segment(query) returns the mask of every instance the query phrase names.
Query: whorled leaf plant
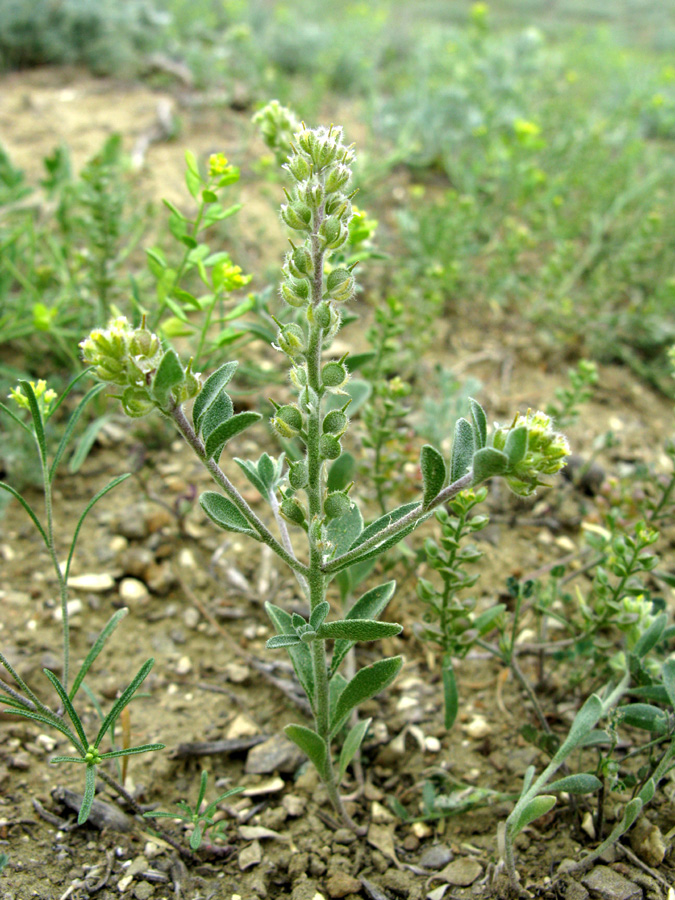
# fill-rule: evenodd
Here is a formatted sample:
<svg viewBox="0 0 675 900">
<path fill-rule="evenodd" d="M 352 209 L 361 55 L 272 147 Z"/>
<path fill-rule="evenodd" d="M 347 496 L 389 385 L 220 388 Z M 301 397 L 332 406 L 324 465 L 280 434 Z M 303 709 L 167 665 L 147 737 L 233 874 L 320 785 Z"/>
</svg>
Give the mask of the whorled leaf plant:
<svg viewBox="0 0 675 900">
<path fill-rule="evenodd" d="M 276 404 L 271 426 L 284 440 L 293 440 L 304 449 L 286 468 L 283 458 L 274 463 L 265 453 L 257 462 L 234 459 L 271 508 L 278 536 L 254 511 L 218 464 L 226 443 L 262 418 L 257 412 L 236 412 L 226 389 L 238 363 L 228 362 L 203 381 L 144 326 L 135 330 L 123 319 L 112 321 L 106 330 L 95 330 L 82 344 L 85 361 L 94 366 L 100 379 L 120 387 L 123 407 L 130 416 L 141 416 L 155 408 L 170 418 L 221 489 L 203 493 L 200 505 L 217 526 L 267 544 L 292 570 L 309 606 L 308 619 L 267 603 L 266 608 L 277 634 L 266 643 L 269 649 L 286 648 L 313 712 L 314 723 L 287 725 L 285 734 L 305 752 L 318 771 L 336 811 L 347 826 L 361 832 L 344 807 L 339 782 L 365 737 L 369 721 L 357 721 L 345 736 L 336 765 L 331 746 L 356 708 L 392 683 L 404 663 L 401 656 L 383 658 L 356 671 L 348 681 L 339 667 L 354 644 L 398 635 L 402 627 L 379 619 L 396 589 L 393 581 L 373 588 L 358 599 L 342 619 L 332 620 L 327 593 L 331 579 L 353 566 L 376 558 L 407 536 L 434 511 L 465 490 L 497 475 L 504 476 L 517 493 L 531 494 L 542 475 L 555 473 L 563 466 L 568 444 L 542 413 L 516 417 L 511 427 L 498 429 L 490 441 L 485 413 L 478 403 L 472 401 L 470 418 L 458 422 L 449 464 L 438 450 L 427 444 L 420 450 L 423 496 L 383 514 L 367 525 L 348 488 L 330 489 L 327 466 L 342 455 L 342 440 L 349 427 L 346 357 L 323 359 L 342 324 L 342 308 L 355 294 L 354 267 L 335 262 L 349 235 L 353 149 L 344 145 L 341 127 L 310 129 L 302 126 L 295 135 L 292 152 L 284 166 L 293 183 L 280 210 L 283 221 L 301 238 L 286 255 L 279 294 L 294 313 L 293 321 L 280 325 L 275 346 L 288 357 L 295 402 Z M 287 526 L 290 522 L 300 533 L 306 549 L 297 553 Z M 194 398 L 190 422 L 183 405 Z"/>
</svg>

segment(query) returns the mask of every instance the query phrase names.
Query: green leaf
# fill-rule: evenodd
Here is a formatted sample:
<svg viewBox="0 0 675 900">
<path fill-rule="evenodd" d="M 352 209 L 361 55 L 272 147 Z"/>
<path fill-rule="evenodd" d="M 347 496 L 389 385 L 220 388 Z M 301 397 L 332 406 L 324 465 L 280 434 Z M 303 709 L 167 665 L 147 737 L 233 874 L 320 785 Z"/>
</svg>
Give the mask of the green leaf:
<svg viewBox="0 0 675 900">
<path fill-rule="evenodd" d="M 188 221 L 186 216 L 178 208 L 174 203 L 167 199 L 163 197 L 162 202 L 165 207 L 179 219 L 184 221 Z"/>
<path fill-rule="evenodd" d="M 354 474 L 356 467 L 356 461 L 352 454 L 344 452 L 333 462 L 328 471 L 327 484 L 328 492 L 344 490 L 353 479 Z"/>
<path fill-rule="evenodd" d="M 330 610 L 330 605 L 327 601 L 323 601 L 318 604 L 312 612 L 309 619 L 309 623 L 313 630 L 316 631 L 322 626 Z"/>
<path fill-rule="evenodd" d="M 153 743 L 149 744 L 145 744 L 130 748 L 115 750 L 100 754 L 101 760 L 123 757 L 123 756 L 136 755 L 143 753 L 157 751 L 165 749 L 167 745 L 160 743 Z"/>
<path fill-rule="evenodd" d="M 401 656 L 383 659 L 361 669 L 349 682 L 340 696 L 332 715 L 330 725 L 330 736 L 333 737 L 339 730 L 351 711 L 361 703 L 377 694 L 393 682 L 401 668 L 403 660 Z"/>
<path fill-rule="evenodd" d="M 279 635 L 276 635 L 270 638 L 266 643 L 266 649 L 274 649 L 283 648 L 296 645 L 301 643 L 301 641 L 297 634 L 283 634 Z"/>
<path fill-rule="evenodd" d="M 475 453 L 473 457 L 473 485 L 478 485 L 492 477 L 504 474 L 508 468 L 508 458 L 506 454 L 493 448 L 483 448 Z"/>
<path fill-rule="evenodd" d="M 200 174 L 199 168 L 196 156 L 190 149 L 185 151 L 185 158 L 188 171 L 199 178 Z"/>
<path fill-rule="evenodd" d="M 323 738 L 313 730 L 304 726 L 293 724 L 285 726 L 284 731 L 288 738 L 294 742 L 308 757 L 313 764 L 322 779 L 326 780 L 328 776 L 328 748 Z"/>
<path fill-rule="evenodd" d="M 349 550 L 356 549 L 372 537 L 376 536 L 379 532 L 383 531 L 391 524 L 398 521 L 410 512 L 420 506 L 417 502 L 404 504 L 385 514 L 377 519 L 363 530 L 358 538 L 350 545 Z"/>
<path fill-rule="evenodd" d="M 232 378 L 238 365 L 236 361 L 226 363 L 213 373 L 205 382 L 194 403 L 192 415 L 194 426 L 196 431 L 200 433 L 203 417 L 208 408 Z"/>
<path fill-rule="evenodd" d="M 423 500 L 423 504 L 425 508 L 432 502 L 442 489 L 445 483 L 446 475 L 446 466 L 443 458 L 439 451 L 427 444 L 422 447 L 420 457 L 420 468 L 422 473 L 424 489 Z"/>
<path fill-rule="evenodd" d="M 455 425 L 452 448 L 450 481 L 453 483 L 463 476 L 470 470 L 475 449 L 473 429 L 467 419 L 459 418 Z"/>
<path fill-rule="evenodd" d="M 71 564 L 80 530 L 88 514 L 97 502 L 104 496 L 118 485 L 130 477 L 130 472 L 113 479 L 90 500 L 82 513 L 77 523 L 70 546 L 63 578 L 67 581 Z"/>
<path fill-rule="evenodd" d="M 229 499 L 216 492 L 206 491 L 201 494 L 199 500 L 200 505 L 209 518 L 217 525 L 224 530 L 233 532 L 246 534 L 257 539 L 257 535 L 246 518 Z"/>
<path fill-rule="evenodd" d="M 523 779 L 523 785 L 521 793 L 521 796 L 524 796 L 529 789 L 533 781 L 536 771 L 535 767 L 531 764 L 526 770 Z"/>
<path fill-rule="evenodd" d="M 79 670 L 71 688 L 69 696 L 72 702 L 87 672 L 103 648 L 107 640 L 119 623 L 121 619 L 127 615 L 129 609 L 123 608 L 114 613 L 108 622 L 104 627 L 87 655 Z"/>
<path fill-rule="evenodd" d="M 67 425 L 53 459 L 49 473 L 49 482 L 53 481 L 57 469 L 64 452 L 70 440 L 75 427 L 89 401 L 101 391 L 105 389 L 105 385 L 101 383 L 96 385 L 88 391 L 79 403 L 69 418 Z"/>
<path fill-rule="evenodd" d="M 217 462 L 226 443 L 231 439 L 242 432 L 263 417 L 260 413 L 253 411 L 244 411 L 233 416 L 214 429 L 207 438 L 205 444 L 205 449 L 207 458 L 212 458 Z"/>
<path fill-rule="evenodd" d="M 645 632 L 641 635 L 632 651 L 633 655 L 641 659 L 658 643 L 662 636 L 667 624 L 667 617 L 666 613 L 662 613 L 654 619 L 654 620 Z"/>
<path fill-rule="evenodd" d="M 519 427 L 511 429 L 508 433 L 504 449 L 504 451 L 508 458 L 509 465 L 514 466 L 523 460 L 527 452 L 528 442 L 528 434 L 527 427 L 523 425 Z"/>
<path fill-rule="evenodd" d="M 161 407 L 166 406 L 170 391 L 182 381 L 185 375 L 183 367 L 177 354 L 173 349 L 169 349 L 164 354 L 159 364 L 152 382 L 152 396 Z"/>
<path fill-rule="evenodd" d="M 372 620 L 378 618 L 382 613 L 393 596 L 396 588 L 396 582 L 392 580 L 384 584 L 371 589 L 360 597 L 345 616 L 346 620 L 355 619 L 365 619 Z M 337 640 L 334 645 L 333 654 L 330 667 L 329 678 L 335 673 L 345 656 L 354 645 L 355 641 L 345 640 Z"/>
<path fill-rule="evenodd" d="M 479 636 L 483 636 L 489 632 L 494 626 L 496 620 L 506 609 L 506 604 L 498 604 L 479 615 L 473 622 L 472 627 L 478 632 Z"/>
<path fill-rule="evenodd" d="M 327 539 L 335 546 L 334 555 L 338 556 L 346 552 L 363 531 L 363 518 L 359 508 L 356 504 L 352 504 L 349 510 L 343 515 L 329 521 L 326 530 Z"/>
<path fill-rule="evenodd" d="M 372 718 L 368 718 L 358 722 L 351 728 L 346 737 L 340 753 L 338 768 L 338 781 L 341 781 L 346 771 L 347 767 L 360 747 L 370 725 Z"/>
<path fill-rule="evenodd" d="M 510 830 L 513 837 L 520 833 L 528 824 L 549 812 L 556 805 L 556 797 L 552 795 L 539 795 L 528 802 L 519 813 L 517 817 L 511 824 Z"/>
<path fill-rule="evenodd" d="M 249 481 L 259 492 L 267 500 L 269 496 L 269 492 L 266 485 L 260 477 L 257 466 L 251 461 L 235 457 L 234 460 L 246 476 Z"/>
<path fill-rule="evenodd" d="M 145 252 L 147 257 L 147 263 L 151 273 L 158 280 L 162 278 L 167 266 L 166 260 L 162 252 L 157 248 L 147 248 Z"/>
<path fill-rule="evenodd" d="M 87 738 L 81 721 L 68 696 L 65 688 L 54 673 L 45 668 L 44 673 L 55 689 L 79 737 L 83 747 L 87 746 Z"/>
<path fill-rule="evenodd" d="M 447 730 L 452 728 L 458 713 L 458 693 L 454 669 L 452 663 L 452 655 L 447 653 L 443 660 L 442 669 L 442 674 L 444 701 L 444 725 Z"/>
<path fill-rule="evenodd" d="M 564 777 L 547 785 L 547 790 L 553 792 L 559 792 L 563 791 L 573 794 L 585 794 L 592 793 L 598 790 L 602 787 L 602 783 L 595 775 L 587 773 L 580 773 Z"/>
<path fill-rule="evenodd" d="M 208 203 L 213 203 L 217 202 L 218 198 L 216 193 L 211 190 L 206 189 L 202 191 L 202 198 L 203 202 Z"/>
<path fill-rule="evenodd" d="M 623 723 L 630 726 L 656 734 L 664 734 L 668 731 L 669 725 L 669 718 L 667 713 L 659 708 L 648 704 L 638 703 L 624 705 L 620 707 L 621 718 Z"/>
<path fill-rule="evenodd" d="M 34 429 L 43 468 L 46 472 L 47 468 L 47 449 L 43 418 L 32 386 L 30 382 L 20 379 L 19 384 L 28 401 Z"/>
<path fill-rule="evenodd" d="M 301 642 L 296 646 L 288 647 L 287 649 L 299 681 L 314 710 L 314 679 L 312 658 L 309 646 Z M 279 635 L 290 634 L 296 636 L 295 629 L 292 624 L 291 616 L 284 610 L 266 601 L 265 609 Z"/>
<path fill-rule="evenodd" d="M 675 659 L 669 659 L 664 664 L 662 668 L 662 674 L 663 684 L 667 692 L 670 703 L 675 711 Z"/>
<path fill-rule="evenodd" d="M 554 756 L 555 762 L 562 762 L 582 741 L 595 726 L 603 712 L 602 702 L 596 694 L 592 694 L 585 702 L 575 717 L 567 737 Z"/>
<path fill-rule="evenodd" d="M 277 479 L 277 472 L 274 463 L 267 453 L 263 453 L 259 459 L 257 465 L 257 470 L 261 479 L 268 491 L 271 491 Z"/>
<path fill-rule="evenodd" d="M 189 844 L 190 848 L 194 851 L 198 850 L 201 845 L 203 836 L 203 823 L 200 822 L 195 823 L 193 831 L 190 837 Z"/>
<path fill-rule="evenodd" d="M 213 400 L 209 405 L 201 420 L 201 430 L 202 436 L 205 440 L 221 425 L 232 417 L 234 409 L 232 401 L 228 393 L 223 389 Z"/>
<path fill-rule="evenodd" d="M 474 436 L 475 449 L 480 450 L 486 447 L 487 443 L 487 420 L 486 415 L 481 405 L 474 398 L 469 398 L 470 413 Z"/>
<path fill-rule="evenodd" d="M 352 619 L 350 620 L 341 620 L 323 624 L 317 631 L 317 635 L 321 639 L 335 640 L 342 639 L 356 642 L 361 641 L 365 642 L 372 641 L 399 634 L 404 629 L 400 624 L 379 622 L 368 619 Z"/>
<path fill-rule="evenodd" d="M 85 788 L 81 806 L 79 811 L 77 823 L 81 825 L 85 823 L 89 816 L 94 799 L 95 793 L 96 765 L 87 765 L 85 771 Z"/>
<path fill-rule="evenodd" d="M 237 203 L 225 208 L 219 206 L 213 206 L 205 212 L 202 221 L 202 227 L 206 228 L 215 223 L 226 219 L 239 212 L 244 204 Z"/>
<path fill-rule="evenodd" d="M 133 695 L 138 689 L 151 670 L 154 664 L 154 659 L 150 657 L 141 667 L 134 678 L 116 701 L 104 720 L 101 725 L 93 746 L 97 748 L 106 733 L 124 708 L 130 701 Z"/>
</svg>

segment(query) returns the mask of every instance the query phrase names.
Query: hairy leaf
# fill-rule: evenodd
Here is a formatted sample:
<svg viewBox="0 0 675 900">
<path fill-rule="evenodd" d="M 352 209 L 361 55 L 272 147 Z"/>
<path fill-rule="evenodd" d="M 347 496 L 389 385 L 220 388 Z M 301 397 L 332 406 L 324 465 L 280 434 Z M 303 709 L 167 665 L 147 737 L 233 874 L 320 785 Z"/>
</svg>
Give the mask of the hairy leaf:
<svg viewBox="0 0 675 900">
<path fill-rule="evenodd" d="M 391 581 L 371 589 L 360 597 L 345 616 L 346 620 L 355 619 L 375 619 L 380 616 L 393 596 L 396 588 L 396 581 Z M 355 642 L 347 640 L 336 640 L 334 646 L 330 669 L 329 678 L 336 672 L 340 664 Z"/>
<path fill-rule="evenodd" d="M 370 725 L 372 718 L 368 718 L 358 722 L 351 728 L 346 737 L 340 754 L 338 766 L 338 781 L 342 779 L 349 764 L 360 747 Z"/>
<path fill-rule="evenodd" d="M 510 829 L 513 837 L 520 833 L 528 824 L 544 815 L 551 810 L 556 803 L 556 797 L 551 795 L 539 795 L 527 803 L 519 813 L 511 825 Z"/>
<path fill-rule="evenodd" d="M 248 521 L 244 516 L 230 500 L 217 492 L 207 491 L 200 495 L 199 502 L 203 510 L 216 525 L 227 531 L 246 534 L 257 539 L 257 534 L 251 527 Z"/>
<path fill-rule="evenodd" d="M 564 791 L 573 794 L 583 794 L 592 793 L 598 790 L 602 787 L 602 783 L 595 775 L 587 773 L 580 773 L 564 777 L 547 785 L 547 790 L 553 792 L 559 792 Z"/>
<path fill-rule="evenodd" d="M 314 678 L 311 652 L 308 646 L 301 642 L 297 645 L 287 647 L 288 652 L 299 681 L 313 708 L 315 704 L 314 695 Z M 297 637 L 290 615 L 284 610 L 266 601 L 265 610 L 279 635 L 293 635 Z"/>
<path fill-rule="evenodd" d="M 469 402 L 471 419 L 473 427 L 475 446 L 476 450 L 480 450 L 486 447 L 487 443 L 487 420 L 486 415 L 481 405 L 474 399 L 470 397 Z"/>
<path fill-rule="evenodd" d="M 327 775 L 328 749 L 326 743 L 321 736 L 311 729 L 304 726 L 293 724 L 289 724 L 284 729 L 287 737 L 295 743 L 308 757 L 315 767 L 321 778 L 325 780 Z"/>
<path fill-rule="evenodd" d="M 233 361 L 225 364 L 213 373 L 205 382 L 195 401 L 192 414 L 195 431 L 200 432 L 203 416 L 207 409 L 221 391 L 230 381 L 238 365 L 238 362 Z"/>
<path fill-rule="evenodd" d="M 475 451 L 474 436 L 473 430 L 468 420 L 464 418 L 459 418 L 455 425 L 452 448 L 450 481 L 453 483 L 466 474 L 471 468 L 473 457 Z"/>
<path fill-rule="evenodd" d="M 505 444 L 504 451 L 508 458 L 509 465 L 514 466 L 523 460 L 527 452 L 528 442 L 528 436 L 527 427 L 523 425 L 519 427 L 511 429 L 508 433 Z"/>
<path fill-rule="evenodd" d="M 162 407 L 166 406 L 170 391 L 182 381 L 185 375 L 182 365 L 178 356 L 173 349 L 169 349 L 164 353 L 156 371 L 152 384 L 152 395 L 156 402 Z"/>
<path fill-rule="evenodd" d="M 424 490 L 423 497 L 423 503 L 426 508 L 435 498 L 442 489 L 445 483 L 446 475 L 446 466 L 443 458 L 439 451 L 427 444 L 422 447 L 420 455 L 420 467 L 423 479 Z"/>
<path fill-rule="evenodd" d="M 399 634 L 402 630 L 402 626 L 394 623 L 387 623 L 364 619 L 334 621 L 321 625 L 317 632 L 319 639 L 343 639 L 353 641 L 372 641 Z"/>
<path fill-rule="evenodd" d="M 348 683 L 341 695 L 331 717 L 330 730 L 331 737 L 335 735 L 350 713 L 354 709 L 361 703 L 377 694 L 393 682 L 401 668 L 403 660 L 401 656 L 379 660 L 374 664 L 362 668 Z"/>
<path fill-rule="evenodd" d="M 267 649 L 275 649 L 293 646 L 301 643 L 300 638 L 295 634 L 282 634 L 271 637 L 266 643 Z"/>
<path fill-rule="evenodd" d="M 217 462 L 226 443 L 231 439 L 242 432 L 263 417 L 260 413 L 252 411 L 244 411 L 233 416 L 214 429 L 207 438 L 205 444 L 205 449 L 207 458 L 212 458 Z"/>
<path fill-rule="evenodd" d="M 484 448 L 475 453 L 473 459 L 473 484 L 478 485 L 492 477 L 502 475 L 507 471 L 508 465 L 508 458 L 506 454 L 493 448 Z"/>
</svg>

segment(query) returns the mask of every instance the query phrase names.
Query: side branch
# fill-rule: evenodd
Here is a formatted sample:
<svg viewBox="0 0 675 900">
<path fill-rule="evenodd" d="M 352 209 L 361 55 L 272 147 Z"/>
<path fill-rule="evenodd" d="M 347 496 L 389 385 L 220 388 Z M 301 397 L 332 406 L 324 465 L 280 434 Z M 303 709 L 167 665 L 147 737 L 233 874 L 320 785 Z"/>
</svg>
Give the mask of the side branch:
<svg viewBox="0 0 675 900">
<path fill-rule="evenodd" d="M 390 538 L 395 536 L 404 530 L 424 519 L 436 508 L 452 499 L 462 491 L 472 486 L 474 472 L 470 471 L 452 484 L 442 490 L 431 503 L 425 506 L 421 503 L 406 515 L 391 524 L 355 548 L 323 564 L 322 571 L 326 574 L 330 574 L 340 570 L 347 564 L 358 559 L 363 553 L 375 548 Z"/>
</svg>

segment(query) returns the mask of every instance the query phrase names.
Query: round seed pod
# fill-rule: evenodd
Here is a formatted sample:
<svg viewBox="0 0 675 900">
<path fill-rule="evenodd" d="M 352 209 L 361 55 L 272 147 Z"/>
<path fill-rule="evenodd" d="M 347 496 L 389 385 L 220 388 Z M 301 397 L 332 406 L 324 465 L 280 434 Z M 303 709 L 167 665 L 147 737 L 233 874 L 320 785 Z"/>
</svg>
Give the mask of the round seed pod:
<svg viewBox="0 0 675 900">
<path fill-rule="evenodd" d="M 307 311 L 307 316 L 309 323 L 314 322 L 324 330 L 329 328 L 331 324 L 331 313 L 329 304 L 325 301 L 321 301 L 316 307 L 308 306 Z"/>
<path fill-rule="evenodd" d="M 335 460 L 341 455 L 341 446 L 338 438 L 330 434 L 322 434 L 319 443 L 320 454 L 323 459 Z"/>
<path fill-rule="evenodd" d="M 326 287 L 331 299 L 335 302 L 345 302 L 353 297 L 355 280 L 349 269 L 343 267 L 339 267 L 331 272 L 327 278 Z"/>
<path fill-rule="evenodd" d="M 293 498 L 285 498 L 280 505 L 280 512 L 287 520 L 297 525 L 304 526 L 306 517 L 305 516 L 305 511 L 299 502 Z"/>
<path fill-rule="evenodd" d="M 283 220 L 290 228 L 300 231 L 311 231 L 312 213 L 310 207 L 299 201 L 288 204 L 281 205 L 281 216 Z"/>
<path fill-rule="evenodd" d="M 336 435 L 342 435 L 347 428 L 349 420 L 345 413 L 340 410 L 332 410 L 323 418 L 322 429 L 324 433 Z"/>
<path fill-rule="evenodd" d="M 328 494 L 324 502 L 324 513 L 327 518 L 337 518 L 348 512 L 351 506 L 351 502 L 347 494 L 339 491 L 336 491 Z"/>
<path fill-rule="evenodd" d="M 296 279 L 289 275 L 285 281 L 281 283 L 280 292 L 282 297 L 291 307 L 300 308 L 306 306 L 309 299 L 310 289 L 309 282 L 305 279 Z"/>
<path fill-rule="evenodd" d="M 348 375 L 347 369 L 342 363 L 333 361 L 328 363 L 323 367 L 321 375 L 323 384 L 328 387 L 340 387 L 346 382 Z"/>
<path fill-rule="evenodd" d="M 289 470 L 289 483 L 294 490 L 299 490 L 307 486 L 308 480 L 308 468 L 307 463 L 303 460 L 291 464 Z"/>
<path fill-rule="evenodd" d="M 292 359 L 295 360 L 303 358 L 306 350 L 306 340 L 304 331 L 297 323 L 291 323 L 282 327 L 278 332 L 277 341 L 279 348 Z"/>
<path fill-rule="evenodd" d="M 303 419 L 301 411 L 295 404 L 289 404 L 282 406 L 276 411 L 275 418 L 283 422 L 296 431 L 300 431 L 303 424 Z"/>
<path fill-rule="evenodd" d="M 311 255 L 308 249 L 304 245 L 294 249 L 287 257 L 288 267 L 292 275 L 298 278 L 309 277 L 313 276 L 313 268 Z"/>
</svg>

